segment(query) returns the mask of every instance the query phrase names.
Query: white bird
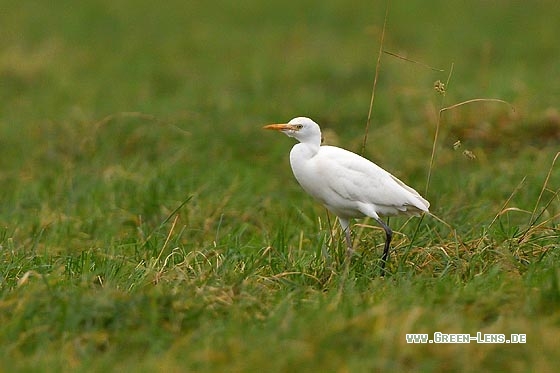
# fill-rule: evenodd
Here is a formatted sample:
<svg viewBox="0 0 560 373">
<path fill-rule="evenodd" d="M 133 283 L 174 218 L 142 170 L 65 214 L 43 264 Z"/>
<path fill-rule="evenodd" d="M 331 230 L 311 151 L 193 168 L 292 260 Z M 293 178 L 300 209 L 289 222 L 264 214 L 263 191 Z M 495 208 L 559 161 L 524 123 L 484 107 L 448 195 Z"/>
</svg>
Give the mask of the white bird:
<svg viewBox="0 0 560 373">
<path fill-rule="evenodd" d="M 272 124 L 264 126 L 264 129 L 277 130 L 299 141 L 290 151 L 290 163 L 294 176 L 305 191 L 319 201 L 330 211 L 337 216 L 345 235 L 349 256 L 353 251 L 349 223 L 351 218 L 371 217 L 384 229 L 386 236 L 381 266 L 383 271 L 389 254 L 389 249 L 392 237 L 392 229 L 379 217 L 401 214 L 415 216 L 428 211 L 430 203 L 416 191 L 385 170 L 363 157 L 342 148 L 321 145 L 321 131 L 318 124 L 306 117 L 297 117 L 284 124 Z"/>
</svg>

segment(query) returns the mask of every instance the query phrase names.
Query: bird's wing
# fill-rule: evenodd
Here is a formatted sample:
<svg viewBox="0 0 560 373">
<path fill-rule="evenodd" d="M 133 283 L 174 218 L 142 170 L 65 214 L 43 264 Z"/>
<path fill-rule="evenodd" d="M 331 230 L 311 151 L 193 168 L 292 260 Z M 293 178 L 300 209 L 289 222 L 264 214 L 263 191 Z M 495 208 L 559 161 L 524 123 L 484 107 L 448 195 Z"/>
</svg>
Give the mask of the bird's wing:
<svg viewBox="0 0 560 373">
<path fill-rule="evenodd" d="M 405 212 L 416 213 L 420 210 L 427 211 L 430 204 L 414 190 L 392 175 L 372 162 L 356 154 L 340 148 L 328 146 L 322 146 L 320 151 L 315 158 L 318 173 L 328 189 L 348 202 L 355 202 L 361 205 L 368 205 L 381 215 L 390 215 Z"/>
</svg>

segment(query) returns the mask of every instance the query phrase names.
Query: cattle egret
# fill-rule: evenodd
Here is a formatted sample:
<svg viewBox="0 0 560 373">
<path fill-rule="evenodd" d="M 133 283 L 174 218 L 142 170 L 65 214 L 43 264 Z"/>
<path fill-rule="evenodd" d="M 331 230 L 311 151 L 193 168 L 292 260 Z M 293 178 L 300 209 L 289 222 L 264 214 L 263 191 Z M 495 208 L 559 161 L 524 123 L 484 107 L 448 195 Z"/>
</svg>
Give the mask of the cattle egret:
<svg viewBox="0 0 560 373">
<path fill-rule="evenodd" d="M 321 145 L 321 131 L 318 124 L 306 117 L 297 117 L 284 124 L 272 124 L 264 126 L 263 129 L 277 130 L 299 141 L 290 151 L 290 163 L 294 176 L 305 191 L 320 202 L 337 217 L 344 232 L 349 256 L 353 251 L 349 223 L 351 218 L 371 217 L 384 229 L 386 236 L 381 266 L 383 271 L 389 254 L 389 249 L 392 237 L 392 230 L 380 217 L 400 214 L 414 216 L 427 212 L 430 205 L 419 193 L 388 172 L 361 156 L 341 148 Z"/>
</svg>

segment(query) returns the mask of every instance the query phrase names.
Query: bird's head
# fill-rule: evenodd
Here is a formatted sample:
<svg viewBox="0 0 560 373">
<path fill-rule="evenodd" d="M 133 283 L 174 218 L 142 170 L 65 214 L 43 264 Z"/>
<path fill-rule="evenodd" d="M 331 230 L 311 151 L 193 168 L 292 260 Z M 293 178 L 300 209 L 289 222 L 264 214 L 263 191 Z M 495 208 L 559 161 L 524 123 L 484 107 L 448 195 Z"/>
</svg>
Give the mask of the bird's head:
<svg viewBox="0 0 560 373">
<path fill-rule="evenodd" d="M 321 131 L 319 125 L 309 118 L 303 117 L 297 117 L 284 124 L 272 124 L 264 126 L 263 129 L 276 130 L 282 132 L 288 136 L 296 139 L 302 143 L 310 143 L 320 145 L 321 141 Z"/>
</svg>

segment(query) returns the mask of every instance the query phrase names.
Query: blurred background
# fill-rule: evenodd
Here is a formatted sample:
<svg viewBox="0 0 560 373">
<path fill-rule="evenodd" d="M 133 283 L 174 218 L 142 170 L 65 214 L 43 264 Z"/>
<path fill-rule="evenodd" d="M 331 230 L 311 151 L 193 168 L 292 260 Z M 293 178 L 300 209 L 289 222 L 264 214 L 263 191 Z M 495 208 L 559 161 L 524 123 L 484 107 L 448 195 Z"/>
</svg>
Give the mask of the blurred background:
<svg viewBox="0 0 560 373">
<path fill-rule="evenodd" d="M 360 152 L 367 117 L 386 6 L 386 1 L 288 1 L 264 3 L 250 0 L 239 4 L 222 1 L 76 1 L 21 1 L 4 5 L 0 14 L 0 101 L 0 174 L 4 206 L 1 221 L 6 223 L 23 211 L 17 207 L 45 197 L 53 198 L 74 191 L 73 206 L 97 190 L 104 201 L 119 201 L 133 215 L 153 213 L 165 195 L 171 205 L 208 185 L 223 185 L 241 181 L 252 193 L 268 193 L 291 174 L 286 159 L 291 142 L 261 131 L 262 124 L 283 121 L 302 115 L 314 118 L 325 130 L 326 140 Z M 383 46 L 386 51 L 420 63 L 413 63 L 386 53 L 382 55 L 366 155 L 422 190 L 426 180 L 439 109 L 471 98 L 497 98 L 508 101 L 516 110 L 499 103 L 476 103 L 445 112 L 436 149 L 433 178 L 442 202 L 432 205 L 454 204 L 444 196 L 452 192 L 457 205 L 465 202 L 456 192 L 476 194 L 485 185 L 489 200 L 501 203 L 519 181 L 518 177 L 498 179 L 499 190 L 474 171 L 482 165 L 508 175 L 533 174 L 535 161 L 548 167 L 560 139 L 560 61 L 558 7 L 555 1 L 391 1 Z M 151 186 L 153 204 L 137 206 L 143 192 L 134 186 L 140 182 Z M 110 198 L 99 191 L 95 178 L 100 175 L 114 183 Z M 461 168 L 468 177 L 449 178 L 445 167 L 452 171 Z M 433 89 L 435 81 L 447 83 L 445 96 Z M 129 190 L 136 198 L 121 197 L 115 189 Z M 465 150 L 477 158 L 478 162 L 465 162 Z M 516 164 L 506 162 L 524 155 L 526 159 Z M 544 170 L 539 170 L 534 182 L 542 182 Z M 36 190 L 20 185 L 36 181 Z M 299 193 L 294 182 L 285 187 Z M 460 140 L 460 152 L 452 147 Z"/>
</svg>

